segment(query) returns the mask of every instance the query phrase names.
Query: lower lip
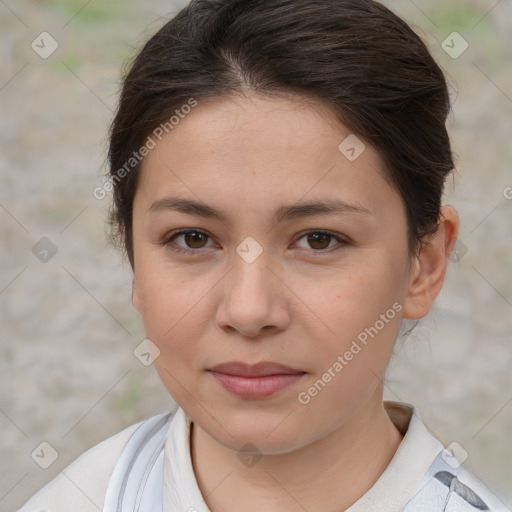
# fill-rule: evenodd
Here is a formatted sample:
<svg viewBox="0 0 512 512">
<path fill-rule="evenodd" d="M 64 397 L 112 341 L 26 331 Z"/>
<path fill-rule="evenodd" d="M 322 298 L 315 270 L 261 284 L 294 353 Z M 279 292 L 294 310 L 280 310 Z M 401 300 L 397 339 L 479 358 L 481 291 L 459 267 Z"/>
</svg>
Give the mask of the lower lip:
<svg viewBox="0 0 512 512">
<path fill-rule="evenodd" d="M 295 383 L 305 375 L 304 373 L 298 374 L 286 374 L 272 375 L 257 377 L 246 377 L 238 376 L 211 371 L 216 380 L 229 392 L 243 398 L 264 398 L 270 396 Z"/>
</svg>

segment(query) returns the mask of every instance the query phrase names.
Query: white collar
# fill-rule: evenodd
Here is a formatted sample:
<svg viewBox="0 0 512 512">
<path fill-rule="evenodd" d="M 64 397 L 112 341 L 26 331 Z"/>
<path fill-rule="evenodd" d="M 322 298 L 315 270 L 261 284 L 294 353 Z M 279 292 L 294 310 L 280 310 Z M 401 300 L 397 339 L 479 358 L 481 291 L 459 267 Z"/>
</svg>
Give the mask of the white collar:
<svg viewBox="0 0 512 512">
<path fill-rule="evenodd" d="M 391 462 L 376 483 L 357 501 L 345 512 L 365 512 L 378 510 L 382 512 L 395 512 L 404 508 L 436 457 L 443 448 L 442 444 L 429 432 L 423 423 L 416 407 L 398 402 L 384 401 L 385 408 L 392 421 L 404 435 L 403 439 Z M 169 426 L 165 444 L 164 469 L 164 503 L 163 512 L 187 511 L 204 512 L 211 512 L 204 501 L 194 473 L 190 451 L 190 432 L 191 420 L 179 406 Z"/>
<path fill-rule="evenodd" d="M 439 453 L 443 449 L 443 445 L 429 432 L 423 423 L 417 408 L 409 404 L 390 401 L 384 401 L 385 408 L 390 418 L 398 429 L 404 436 L 392 460 L 384 472 L 377 481 L 359 500 L 346 510 L 346 512 L 365 512 L 379 510 L 379 512 L 394 512 L 404 509 L 407 503 L 413 496 L 420 483 Z"/>
<path fill-rule="evenodd" d="M 165 442 L 164 467 L 163 512 L 187 511 L 210 512 L 201 494 L 193 469 L 190 451 L 190 433 L 191 419 L 187 416 L 182 408 L 179 407 L 171 421 Z"/>
</svg>

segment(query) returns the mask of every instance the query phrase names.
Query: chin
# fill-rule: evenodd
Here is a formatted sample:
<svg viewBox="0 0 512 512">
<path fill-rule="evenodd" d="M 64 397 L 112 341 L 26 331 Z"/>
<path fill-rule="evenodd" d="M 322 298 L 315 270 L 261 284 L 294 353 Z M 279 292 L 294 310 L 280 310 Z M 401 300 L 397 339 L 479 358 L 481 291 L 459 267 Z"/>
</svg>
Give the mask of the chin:
<svg viewBox="0 0 512 512">
<path fill-rule="evenodd" d="M 220 444 L 234 451 L 238 451 L 247 444 L 254 445 L 261 454 L 280 454 L 292 451 L 300 447 L 300 426 L 295 424 L 296 419 L 285 420 L 289 413 L 281 411 L 265 412 L 260 409 L 249 410 L 243 411 L 239 409 L 235 411 L 216 409 L 215 420 L 201 412 L 199 421 L 194 420 L 206 433 Z M 305 439 L 302 444 L 306 443 Z"/>
</svg>

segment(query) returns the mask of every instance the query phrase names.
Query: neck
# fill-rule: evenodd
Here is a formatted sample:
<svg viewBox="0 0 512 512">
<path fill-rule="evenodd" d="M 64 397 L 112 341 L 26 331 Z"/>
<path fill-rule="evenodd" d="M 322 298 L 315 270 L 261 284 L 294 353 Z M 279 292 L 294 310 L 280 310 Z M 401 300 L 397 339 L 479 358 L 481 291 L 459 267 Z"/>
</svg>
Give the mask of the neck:
<svg viewBox="0 0 512 512">
<path fill-rule="evenodd" d="M 374 485 L 391 461 L 401 441 L 402 437 L 387 415 L 382 400 L 381 387 L 360 410 L 345 424 L 317 442 L 285 454 L 265 455 L 252 467 L 246 467 L 238 458 L 236 453 L 220 444 L 194 423 L 192 428 L 191 441 L 191 457 L 199 487 L 207 505 L 212 512 L 229 512 L 233 510 L 279 512 L 283 511 L 338 512 L 349 507 Z"/>
</svg>

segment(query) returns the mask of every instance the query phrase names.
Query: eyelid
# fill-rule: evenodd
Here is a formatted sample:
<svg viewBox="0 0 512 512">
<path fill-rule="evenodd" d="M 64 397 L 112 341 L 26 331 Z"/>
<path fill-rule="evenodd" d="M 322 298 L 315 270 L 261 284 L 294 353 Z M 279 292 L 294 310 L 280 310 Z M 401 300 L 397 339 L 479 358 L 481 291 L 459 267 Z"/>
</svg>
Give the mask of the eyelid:
<svg viewBox="0 0 512 512">
<path fill-rule="evenodd" d="M 309 229 L 297 235 L 296 241 L 301 239 L 310 234 L 322 234 L 330 236 L 338 242 L 338 245 L 327 249 L 318 250 L 310 249 L 300 249 L 306 251 L 314 256 L 326 255 L 341 249 L 345 246 L 350 244 L 348 238 L 340 235 L 328 230 L 322 229 Z"/>
<path fill-rule="evenodd" d="M 323 234 L 333 237 L 338 243 L 338 247 L 320 250 L 309 249 L 301 249 L 315 255 L 329 254 L 351 243 L 346 238 L 328 230 L 320 229 L 310 229 L 302 232 L 297 235 L 295 242 L 310 234 Z M 191 233 L 200 233 L 204 235 L 209 239 L 214 239 L 210 234 L 203 230 L 198 228 L 184 228 L 172 232 L 165 236 L 160 244 L 164 246 L 169 246 L 174 239 L 179 237 L 179 236 Z M 209 247 L 204 247 L 196 249 L 190 249 L 177 245 L 172 250 L 178 252 L 196 255 L 200 254 L 202 249 L 206 249 Z"/>
<path fill-rule="evenodd" d="M 200 233 L 209 237 L 209 238 L 213 238 L 207 232 L 199 228 L 182 228 L 184 229 L 179 229 L 171 232 L 165 235 L 162 241 L 162 243 L 166 243 L 174 238 L 178 237 L 180 235 L 192 233 Z"/>
<path fill-rule="evenodd" d="M 161 245 L 166 246 L 170 246 L 173 240 L 181 235 L 185 235 L 191 233 L 199 233 L 206 236 L 209 239 L 214 239 L 210 234 L 203 230 L 198 228 L 184 228 L 172 232 L 166 235 L 160 243 Z M 191 249 L 184 247 L 180 246 L 176 244 L 176 247 L 170 248 L 174 251 L 183 253 L 196 255 L 199 254 L 202 248 L 196 249 Z"/>
</svg>

